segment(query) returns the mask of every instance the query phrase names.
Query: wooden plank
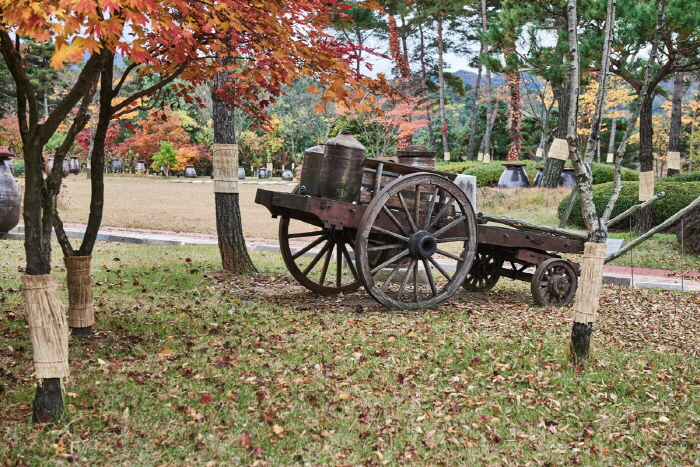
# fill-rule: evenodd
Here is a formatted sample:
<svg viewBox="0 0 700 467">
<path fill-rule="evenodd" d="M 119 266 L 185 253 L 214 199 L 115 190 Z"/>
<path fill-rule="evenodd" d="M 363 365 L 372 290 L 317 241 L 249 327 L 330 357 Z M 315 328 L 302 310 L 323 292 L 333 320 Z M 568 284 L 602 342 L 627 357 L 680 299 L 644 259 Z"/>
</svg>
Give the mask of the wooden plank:
<svg viewBox="0 0 700 467">
<path fill-rule="evenodd" d="M 407 175 L 415 173 L 429 173 L 441 176 L 453 181 L 456 179 L 457 175 L 453 173 L 427 169 L 420 168 L 402 164 L 378 160 L 376 159 L 366 158 L 363 164 L 363 167 L 371 169 L 375 169 L 379 163 L 384 163 L 384 172 L 393 172 L 400 175 Z"/>
</svg>

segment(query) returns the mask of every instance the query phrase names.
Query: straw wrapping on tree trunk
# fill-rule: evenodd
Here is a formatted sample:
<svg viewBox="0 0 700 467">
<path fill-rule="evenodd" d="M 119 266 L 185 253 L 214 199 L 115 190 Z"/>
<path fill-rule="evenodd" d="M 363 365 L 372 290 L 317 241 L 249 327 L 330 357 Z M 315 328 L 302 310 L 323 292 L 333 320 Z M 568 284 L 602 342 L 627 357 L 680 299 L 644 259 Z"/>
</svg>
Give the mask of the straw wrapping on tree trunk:
<svg viewBox="0 0 700 467">
<path fill-rule="evenodd" d="M 539 146 L 536 150 L 535 157 L 537 159 L 542 159 L 544 154 L 544 149 L 540 147 Z"/>
<path fill-rule="evenodd" d="M 478 161 L 483 161 L 484 155 L 482 152 L 479 152 L 477 158 Z"/>
<path fill-rule="evenodd" d="M 488 153 L 484 153 L 483 156 L 483 160 L 482 160 L 484 164 L 489 164 L 491 161 L 490 154 Z"/>
<path fill-rule="evenodd" d="M 602 285 L 603 268 L 606 250 L 606 243 L 600 243 L 586 242 L 584 246 L 584 253 L 581 264 L 581 276 L 579 280 L 579 287 L 573 313 L 574 323 L 590 324 L 596 321 L 599 304 L 599 298 Z"/>
<path fill-rule="evenodd" d="M 667 154 L 667 168 L 670 170 L 675 170 L 680 171 L 680 152 L 674 151 L 669 151 Z"/>
<path fill-rule="evenodd" d="M 557 138 L 553 140 L 553 141 L 548 154 L 548 157 L 552 159 L 556 159 L 564 161 L 568 160 L 569 156 L 569 150 L 568 143 L 566 139 Z"/>
<path fill-rule="evenodd" d="M 612 152 L 608 152 L 610 153 L 607 153 L 606 163 L 614 163 L 614 153 Z"/>
<path fill-rule="evenodd" d="M 91 256 L 71 256 L 63 258 L 67 271 L 66 278 L 69 297 L 68 314 L 68 325 L 72 328 L 83 328 L 95 325 L 93 302 L 92 280 L 90 272 Z"/>
<path fill-rule="evenodd" d="M 639 201 L 643 202 L 648 200 L 654 196 L 654 175 L 653 171 L 647 171 L 645 172 L 640 172 L 639 181 Z"/>
<path fill-rule="evenodd" d="M 68 346 L 69 332 L 64 309 L 55 275 L 49 274 L 45 275 L 25 275 L 21 276 L 31 340 L 33 347 L 35 372 L 40 384 L 46 379 L 55 378 L 65 379 L 69 376 L 68 353 Z"/>
<path fill-rule="evenodd" d="M 215 193 L 239 193 L 238 182 L 238 144 L 214 144 L 212 148 L 213 154 L 212 163 L 213 161 L 214 189 Z"/>
</svg>

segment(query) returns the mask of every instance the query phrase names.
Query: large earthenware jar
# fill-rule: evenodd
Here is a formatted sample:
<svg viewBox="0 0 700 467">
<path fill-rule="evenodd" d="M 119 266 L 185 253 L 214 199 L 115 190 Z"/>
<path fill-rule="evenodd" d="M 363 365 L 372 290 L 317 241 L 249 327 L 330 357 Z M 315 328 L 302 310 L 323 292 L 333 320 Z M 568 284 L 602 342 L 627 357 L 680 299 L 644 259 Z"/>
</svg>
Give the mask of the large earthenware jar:
<svg viewBox="0 0 700 467">
<path fill-rule="evenodd" d="M 246 177 L 245 169 L 243 167 L 239 167 L 238 170 L 238 179 L 241 180 L 245 179 Z"/>
<path fill-rule="evenodd" d="M 0 151 L 0 233 L 5 233 L 17 226 L 20 218 L 20 196 L 17 184 L 8 167 L 7 163 L 12 155 L 8 152 L 4 151 Z"/>
<path fill-rule="evenodd" d="M 517 164 L 514 163 L 510 164 L 505 164 L 506 169 L 501 176 L 498 183 L 498 188 L 525 188 L 530 186 L 528 177 L 523 168 L 524 164 Z"/>
<path fill-rule="evenodd" d="M 77 157 L 76 156 L 72 156 L 70 157 L 69 166 L 69 172 L 72 174 L 79 174 L 80 172 L 80 163 Z"/>
<path fill-rule="evenodd" d="M 137 172 L 143 172 L 146 170 L 145 161 L 143 160 L 138 160 L 136 161 L 135 170 Z"/>
<path fill-rule="evenodd" d="M 559 184 L 560 187 L 571 187 L 575 186 L 576 182 L 575 172 L 573 167 L 565 167 L 560 175 Z"/>
<path fill-rule="evenodd" d="M 115 159 L 111 161 L 111 169 L 112 173 L 119 173 L 123 172 L 122 164 L 120 160 L 119 159 Z"/>
<path fill-rule="evenodd" d="M 268 173 L 266 168 L 265 167 L 261 167 L 258 172 L 258 178 L 260 179 L 264 179 L 268 178 Z"/>
<path fill-rule="evenodd" d="M 196 171 L 193 165 L 187 165 L 184 170 L 184 174 L 185 178 L 196 178 L 197 176 Z"/>
<path fill-rule="evenodd" d="M 304 153 L 300 176 L 299 189 L 299 194 L 317 197 L 321 197 L 320 188 L 320 179 L 321 171 L 325 149 L 325 145 L 319 145 L 306 149 Z"/>
<path fill-rule="evenodd" d="M 284 170 L 281 175 L 282 180 L 287 181 L 292 181 L 294 177 L 293 173 L 289 170 Z"/>
<path fill-rule="evenodd" d="M 538 172 L 535 176 L 533 183 L 532 182 L 532 187 L 538 187 L 540 186 L 543 174 L 544 167 L 538 167 Z"/>
<path fill-rule="evenodd" d="M 412 166 L 431 170 L 435 168 L 436 152 L 427 150 L 426 146 L 410 146 L 405 150 L 397 151 L 397 155 L 399 163 Z"/>
<path fill-rule="evenodd" d="M 322 198 L 331 199 L 343 202 L 350 203 L 358 200 L 361 188 L 362 167 L 365 157 L 365 147 L 347 131 L 343 131 L 340 135 L 327 141 L 325 145 L 325 152 L 320 177 L 320 189 Z"/>
<path fill-rule="evenodd" d="M 68 159 L 64 158 L 62 164 L 62 170 L 63 176 L 64 178 L 69 176 L 70 174 L 70 168 Z"/>
</svg>

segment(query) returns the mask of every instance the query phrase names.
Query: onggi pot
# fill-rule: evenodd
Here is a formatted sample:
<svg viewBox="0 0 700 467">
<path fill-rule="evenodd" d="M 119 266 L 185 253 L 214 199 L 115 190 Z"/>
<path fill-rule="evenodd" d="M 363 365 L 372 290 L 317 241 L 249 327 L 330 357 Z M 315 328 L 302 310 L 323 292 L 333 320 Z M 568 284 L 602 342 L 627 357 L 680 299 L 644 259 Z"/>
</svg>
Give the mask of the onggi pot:
<svg viewBox="0 0 700 467">
<path fill-rule="evenodd" d="M 20 218 L 20 196 L 17 184 L 6 163 L 13 155 L 6 151 L 0 151 L 0 233 L 5 233 L 17 226 Z"/>
<path fill-rule="evenodd" d="M 576 185 L 576 179 L 574 169 L 573 167 L 564 167 L 564 168 L 560 176 L 559 183 L 559 187 L 572 187 Z"/>
<path fill-rule="evenodd" d="M 325 153 L 320 175 L 320 185 L 321 197 L 347 203 L 351 203 L 358 200 L 361 188 L 362 167 L 365 157 L 365 148 L 359 141 L 355 139 L 349 131 L 343 131 L 340 135 L 327 141 L 325 145 Z"/>
<path fill-rule="evenodd" d="M 243 167 L 239 167 L 238 170 L 238 179 L 240 179 L 241 180 L 246 178 L 246 175 L 245 170 Z"/>
<path fill-rule="evenodd" d="M 80 172 L 80 163 L 77 157 L 76 156 L 72 156 L 70 157 L 69 166 L 69 172 L 72 174 L 79 174 Z"/>
<path fill-rule="evenodd" d="M 528 177 L 523 168 L 524 164 L 517 164 L 514 163 L 510 164 L 505 164 L 506 169 L 501 176 L 498 183 L 498 188 L 525 188 L 530 186 Z"/>
<path fill-rule="evenodd" d="M 299 187 L 299 194 L 315 197 L 320 197 L 320 181 L 321 169 L 323 164 L 324 150 L 324 145 L 319 145 L 306 149 L 304 154 L 301 169 Z"/>
<path fill-rule="evenodd" d="M 184 174 L 185 178 L 196 178 L 197 176 L 196 171 L 193 165 L 189 165 L 185 167 Z"/>
</svg>

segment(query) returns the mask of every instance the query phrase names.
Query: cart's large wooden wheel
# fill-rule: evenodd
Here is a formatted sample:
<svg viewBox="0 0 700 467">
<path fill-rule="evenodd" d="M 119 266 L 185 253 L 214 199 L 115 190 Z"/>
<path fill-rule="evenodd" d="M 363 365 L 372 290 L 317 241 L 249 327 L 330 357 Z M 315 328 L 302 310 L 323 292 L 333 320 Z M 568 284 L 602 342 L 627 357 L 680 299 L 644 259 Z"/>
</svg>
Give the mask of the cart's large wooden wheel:
<svg viewBox="0 0 700 467">
<path fill-rule="evenodd" d="M 334 294 L 353 291 L 359 288 L 361 284 L 355 267 L 354 254 L 354 230 L 339 230 L 316 227 L 303 221 L 282 217 L 279 223 L 279 240 L 281 253 L 286 266 L 294 278 L 303 286 L 314 292 L 324 294 Z M 289 242 L 300 242 L 298 248 L 292 248 Z M 298 191 L 298 186 L 291 192 L 295 195 Z"/>
<path fill-rule="evenodd" d="M 531 283 L 531 290 L 533 298 L 536 304 L 542 306 L 566 306 L 571 302 L 575 294 L 577 287 L 577 276 L 575 270 L 569 261 L 553 258 L 540 263 L 533 275 Z"/>
<path fill-rule="evenodd" d="M 471 266 L 476 250 L 476 222 L 474 212 L 464 192 L 446 178 L 431 174 L 417 173 L 402 177 L 386 186 L 376 195 L 368 206 L 359 224 L 356 241 L 358 274 L 367 292 L 378 302 L 391 309 L 411 310 L 434 307 L 454 294 L 463 282 Z M 370 261 L 373 254 L 389 249 L 394 254 L 377 264 Z M 383 244 L 375 245 L 371 239 L 380 239 Z M 421 274 L 425 279 L 425 284 L 420 283 Z"/>
<path fill-rule="evenodd" d="M 469 272 L 462 286 L 467 290 L 474 292 L 480 292 L 489 290 L 494 287 L 500 277 L 500 270 L 503 264 L 503 260 L 491 256 L 477 251 L 476 256 Z"/>
</svg>

